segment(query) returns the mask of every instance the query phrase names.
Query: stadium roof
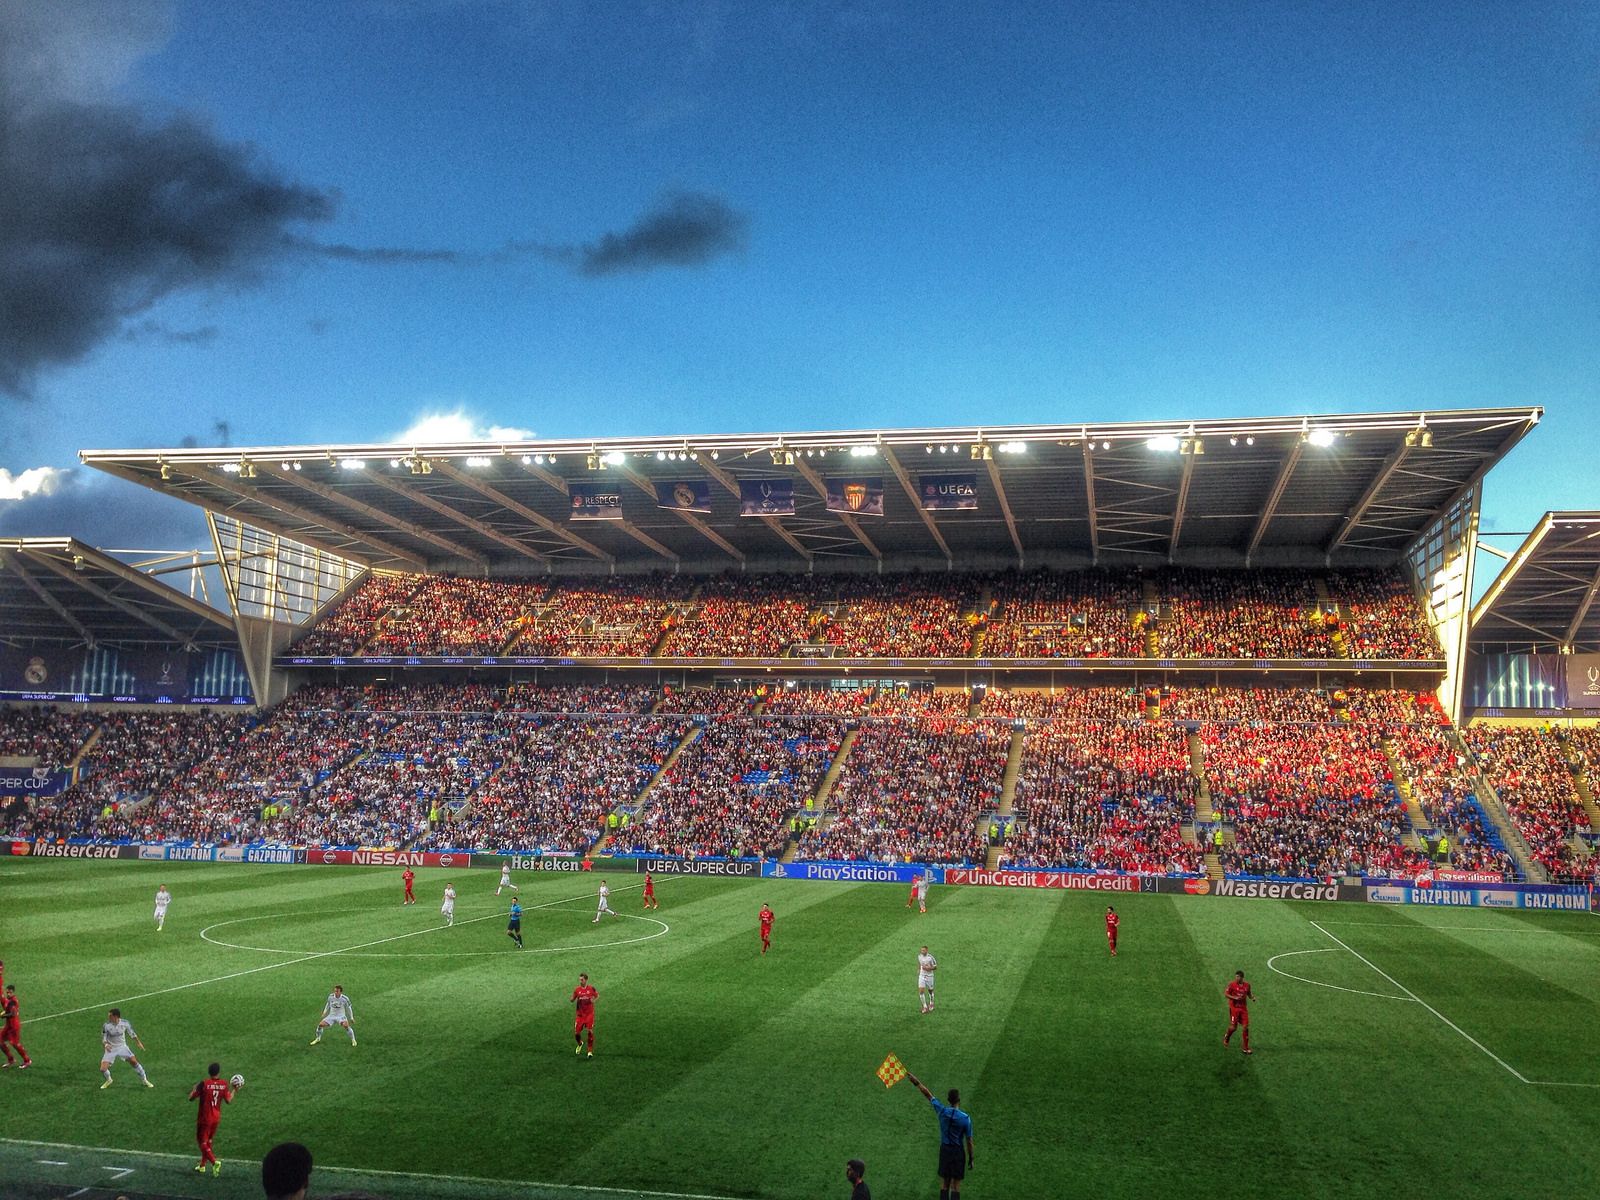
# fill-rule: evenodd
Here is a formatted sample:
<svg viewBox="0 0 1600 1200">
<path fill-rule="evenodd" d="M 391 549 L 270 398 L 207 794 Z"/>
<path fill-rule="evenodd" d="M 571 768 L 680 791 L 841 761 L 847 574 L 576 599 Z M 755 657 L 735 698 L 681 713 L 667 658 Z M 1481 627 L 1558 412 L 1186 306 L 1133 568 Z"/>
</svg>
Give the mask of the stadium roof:
<svg viewBox="0 0 1600 1200">
<path fill-rule="evenodd" d="M 172 645 L 202 648 L 237 647 L 237 633 L 229 615 L 187 595 L 134 566 L 69 537 L 11 538 L 0 538 L 0 609 L 5 615 L 0 625 L 0 641 L 15 643 L 50 641 L 89 645 Z"/>
<path fill-rule="evenodd" d="M 519 572 L 592 568 L 822 568 L 851 561 L 912 566 L 1099 563 L 1391 564 L 1534 426 L 1543 410 L 1522 407 L 1313 417 L 482 442 L 421 446 L 377 444 L 81 452 L 88 465 L 321 549 L 381 568 Z M 974 475 L 976 509 L 928 512 L 920 501 L 919 477 L 943 472 Z M 827 479 L 881 478 L 882 517 L 827 511 Z M 740 484 L 788 480 L 795 500 L 793 515 L 740 516 Z M 623 520 L 571 520 L 571 488 L 583 482 L 621 494 Z M 657 506 L 655 485 L 681 482 L 710 489 L 709 514 Z"/>
<path fill-rule="evenodd" d="M 1475 649 L 1600 652 L 1600 552 L 1600 511 L 1554 511 L 1546 513 L 1518 550 L 1514 552 L 1471 613 L 1470 643 Z"/>
</svg>

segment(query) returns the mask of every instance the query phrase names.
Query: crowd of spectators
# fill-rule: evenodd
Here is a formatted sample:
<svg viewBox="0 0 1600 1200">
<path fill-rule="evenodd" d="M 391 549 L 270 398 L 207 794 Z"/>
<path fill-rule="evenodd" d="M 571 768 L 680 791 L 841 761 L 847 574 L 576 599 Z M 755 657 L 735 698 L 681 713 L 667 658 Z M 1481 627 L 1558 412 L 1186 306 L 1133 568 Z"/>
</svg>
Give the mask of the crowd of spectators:
<svg viewBox="0 0 1600 1200">
<path fill-rule="evenodd" d="M 943 717 L 926 717 L 916 721 L 873 722 L 863 726 L 826 803 L 831 818 L 802 838 L 802 856 L 889 862 L 982 862 L 984 855 L 977 820 L 992 811 L 999 798 L 1012 734 L 1007 723 Z"/>
<path fill-rule="evenodd" d="M 854 688 L 796 686 L 773 690 L 767 695 L 762 712 L 772 715 L 794 715 L 833 716 L 856 719 L 897 717 L 914 718 L 935 715 L 959 715 L 967 713 L 971 704 L 971 694 L 965 689 Z"/>
<path fill-rule="evenodd" d="M 1142 573 L 1127 569 L 813 575 L 729 573 L 699 578 L 675 573 L 533 581 L 410 575 L 372 575 L 300 642 L 298 652 L 314 655 L 496 655 L 743 658 L 825 653 L 848 657 L 1144 657 L 1154 632 L 1156 656 L 1259 659 L 1330 658 L 1437 658 L 1439 653 L 1425 610 L 1398 571 L 1212 570 L 1172 566 Z M 1319 600 L 1318 579 L 1325 581 L 1332 604 Z"/>
<path fill-rule="evenodd" d="M 297 654 L 316 656 L 356 655 L 374 637 L 390 610 L 407 602 L 424 582 L 425 576 L 410 574 L 390 574 L 368 573 L 340 605 L 322 618 L 312 630 L 293 648 Z"/>
<path fill-rule="evenodd" d="M 727 716 L 714 721 L 691 743 L 651 791 L 640 814 L 611 844 L 652 853 L 699 856 L 777 854 L 789 837 L 788 820 L 805 809 L 838 750 L 842 734 L 840 722 L 824 719 Z"/>
<path fill-rule="evenodd" d="M 997 573 L 987 579 L 990 602 L 980 650 L 983 657 L 1030 658 L 1142 657 L 1144 653 L 1144 614 L 1139 576 L 1130 570 L 1054 571 L 1042 568 L 1023 572 L 1011 571 Z"/>
<path fill-rule="evenodd" d="M 1574 782 L 1574 768 L 1565 755 L 1562 743 L 1555 731 L 1532 727 L 1478 724 L 1466 728 L 1463 736 L 1532 854 L 1555 880 L 1590 879 L 1595 875 L 1592 860 L 1580 856 L 1573 845 L 1576 832 L 1591 828 Z"/>
<path fill-rule="evenodd" d="M 1014 803 L 1020 826 L 1005 840 L 1004 861 L 1009 866 L 1094 868 L 1153 874 L 1193 874 L 1202 870 L 1203 850 L 1184 840 L 1183 825 L 1193 820 L 1198 785 L 1192 773 L 1186 732 L 1170 724 L 1069 720 L 1031 722 L 1025 735 Z"/>
<path fill-rule="evenodd" d="M 1360 659 L 1441 659 L 1443 654 L 1424 609 L 1406 578 L 1397 570 L 1347 569 L 1328 572 L 1326 587 L 1338 609 L 1337 625 L 1350 657 Z"/>
<path fill-rule="evenodd" d="M 70 764 L 99 723 L 97 714 L 44 707 L 22 707 L 0 706 L 0 758 L 32 759 L 37 766 L 60 769 Z"/>
<path fill-rule="evenodd" d="M 1328 621 L 1320 610 L 1314 578 L 1310 572 L 1287 569 L 1233 571 L 1172 567 L 1162 571 L 1158 585 L 1166 615 L 1159 625 L 1160 657 L 1264 659 L 1329 658 L 1336 656 Z"/>
<path fill-rule="evenodd" d="M 668 635 L 661 648 L 661 657 L 684 657 L 752 658 L 785 656 L 791 646 L 810 642 L 812 627 L 817 620 L 815 576 L 725 573 L 705 580 L 694 604 L 683 608 L 670 619 Z"/>
<path fill-rule="evenodd" d="M 992 688 L 985 689 L 979 711 L 982 716 L 1022 718 L 1030 722 L 1043 720 L 1116 722 L 1136 719 L 1144 713 L 1144 695 L 1139 689 L 1125 687 L 1088 687 L 1049 689 Z"/>
</svg>

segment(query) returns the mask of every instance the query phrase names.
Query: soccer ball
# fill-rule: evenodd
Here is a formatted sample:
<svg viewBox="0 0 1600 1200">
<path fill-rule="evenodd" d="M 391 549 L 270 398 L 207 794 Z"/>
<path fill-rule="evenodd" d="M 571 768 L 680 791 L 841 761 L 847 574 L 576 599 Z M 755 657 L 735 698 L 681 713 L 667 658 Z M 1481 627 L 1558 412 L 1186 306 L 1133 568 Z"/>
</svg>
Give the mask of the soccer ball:
<svg viewBox="0 0 1600 1200">
<path fill-rule="evenodd" d="M 229 1081 L 232 1088 L 237 1089 L 241 1088 L 245 1082 L 244 1077 L 240 1074 L 234 1074 Z"/>
</svg>

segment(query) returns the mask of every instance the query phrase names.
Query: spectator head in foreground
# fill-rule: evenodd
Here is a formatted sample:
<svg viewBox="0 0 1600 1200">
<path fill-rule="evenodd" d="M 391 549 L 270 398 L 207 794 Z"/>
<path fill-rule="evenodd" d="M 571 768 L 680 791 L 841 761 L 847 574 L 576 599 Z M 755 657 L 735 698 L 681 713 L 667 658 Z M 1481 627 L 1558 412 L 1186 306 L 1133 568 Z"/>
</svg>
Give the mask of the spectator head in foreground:
<svg viewBox="0 0 1600 1200">
<path fill-rule="evenodd" d="M 261 1176 L 264 1193 L 271 1200 L 302 1200 L 306 1195 L 312 1167 L 312 1155 L 306 1147 L 296 1142 L 285 1142 L 271 1148 L 262 1160 Z"/>
</svg>

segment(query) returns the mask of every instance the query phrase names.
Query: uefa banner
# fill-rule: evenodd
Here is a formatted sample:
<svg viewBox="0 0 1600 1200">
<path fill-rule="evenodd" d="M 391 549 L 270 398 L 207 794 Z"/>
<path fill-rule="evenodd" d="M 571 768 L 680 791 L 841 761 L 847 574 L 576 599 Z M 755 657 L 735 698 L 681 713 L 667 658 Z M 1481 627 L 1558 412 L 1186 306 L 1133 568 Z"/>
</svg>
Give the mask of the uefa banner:
<svg viewBox="0 0 1600 1200">
<path fill-rule="evenodd" d="M 1566 656 L 1551 654 L 1520 654 L 1488 655 L 1473 655 L 1467 685 L 1467 706 L 1474 711 L 1484 709 L 1547 710 L 1567 707 L 1569 686 L 1576 660 L 1600 658 L 1592 655 Z M 1581 678 L 1587 673 L 1580 669 L 1577 673 Z"/>
<path fill-rule="evenodd" d="M 707 858 L 693 859 L 662 857 L 653 858 L 641 857 L 632 860 L 634 872 L 643 874 L 738 877 L 758 877 L 761 873 L 762 862 L 752 859 L 713 859 Z"/>
<path fill-rule="evenodd" d="M 792 479 L 781 478 L 777 479 L 748 479 L 740 481 L 741 516 L 756 517 L 783 515 L 792 515 L 796 512 Z"/>
<path fill-rule="evenodd" d="M 1566 707 L 1577 709 L 1600 709 L 1600 654 L 1574 654 L 1565 656 Z"/>
<path fill-rule="evenodd" d="M 761 864 L 760 876 L 771 879 L 796 879 L 853 882 L 882 882 L 909 883 L 927 873 L 930 883 L 946 883 L 950 868 L 912 864 L 841 861 L 798 861 L 786 864 L 776 861 L 768 861 Z"/>
<path fill-rule="evenodd" d="M 918 477 L 918 488 L 923 508 L 928 511 L 955 510 L 970 510 L 978 508 L 977 477 L 974 472 L 956 473 L 923 474 Z"/>
<path fill-rule="evenodd" d="M 884 516 L 884 492 L 882 477 L 829 478 L 825 479 L 825 507 L 827 511 L 855 515 Z"/>
<path fill-rule="evenodd" d="M 53 770 L 46 767 L 26 768 L 0 768 L 0 797 L 52 797 L 65 790 L 71 781 L 71 771 Z"/>
<path fill-rule="evenodd" d="M 585 520 L 623 520 L 622 495 L 617 489 L 593 483 L 576 481 L 569 483 L 570 519 L 574 521 Z"/>
</svg>

